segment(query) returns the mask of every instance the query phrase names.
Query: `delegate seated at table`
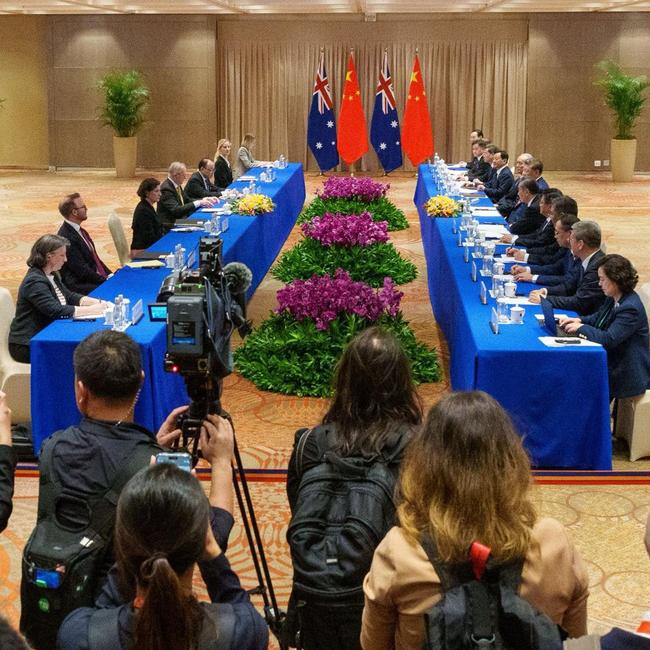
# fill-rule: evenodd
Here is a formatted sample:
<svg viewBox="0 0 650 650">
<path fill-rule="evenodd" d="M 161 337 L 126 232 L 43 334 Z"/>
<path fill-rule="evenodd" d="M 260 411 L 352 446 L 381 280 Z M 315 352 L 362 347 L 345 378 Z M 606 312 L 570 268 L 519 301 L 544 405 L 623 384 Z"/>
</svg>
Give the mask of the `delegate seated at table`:
<svg viewBox="0 0 650 650">
<path fill-rule="evenodd" d="M 576 333 L 581 337 L 601 344 L 607 351 L 610 399 L 619 400 L 615 431 L 617 435 L 627 437 L 632 432 L 634 403 L 650 386 L 650 357 L 648 319 L 644 306 L 634 289 L 638 281 L 638 275 L 630 261 L 618 254 L 604 255 L 599 261 L 597 271 L 600 285 L 606 298 L 600 309 L 590 315 L 579 318 L 560 318 L 560 326 L 570 333 Z"/>
<path fill-rule="evenodd" d="M 580 315 L 590 314 L 597 310 L 606 298 L 599 284 L 597 270 L 599 261 L 605 254 L 600 250 L 601 238 L 601 231 L 597 223 L 592 221 L 579 221 L 572 226 L 569 243 L 574 256 L 580 259 L 581 263 L 577 268 L 577 272 L 573 272 L 566 276 L 563 282 L 557 285 L 534 290 L 529 295 L 529 301 L 533 303 L 540 303 L 542 297 L 547 298 L 554 308 L 571 310 L 576 312 Z"/>
<path fill-rule="evenodd" d="M 228 139 L 220 139 L 217 145 L 217 150 L 214 157 L 214 182 L 218 187 L 227 188 L 233 181 L 233 174 L 231 165 L 229 159 L 232 145 Z"/>
<path fill-rule="evenodd" d="M 159 216 L 154 207 L 161 197 L 160 182 L 155 178 L 151 177 L 143 180 L 137 190 L 137 194 L 141 199 L 134 211 L 132 225 L 133 236 L 131 246 L 131 258 L 135 257 L 144 250 L 151 246 L 163 236 L 163 227 Z"/>
<path fill-rule="evenodd" d="M 160 187 L 161 194 L 157 207 L 157 212 L 162 222 L 164 233 L 172 229 L 176 220 L 182 218 L 187 217 L 200 207 L 210 207 L 219 199 L 215 197 L 208 197 L 198 200 L 190 200 L 183 190 L 182 185 L 187 177 L 187 169 L 184 163 L 178 162 L 172 162 L 168 170 L 168 178 L 163 181 Z"/>
<path fill-rule="evenodd" d="M 59 272 L 66 260 L 66 248 L 69 244 L 68 240 L 58 235 L 43 235 L 34 244 L 27 262 L 29 269 L 19 288 L 15 315 L 10 326 L 8 341 L 10 354 L 14 360 L 24 363 L 30 363 L 30 339 L 55 319 L 97 315 L 101 317 L 107 304 L 103 301 L 71 291 L 66 287 L 60 277 Z"/>
<path fill-rule="evenodd" d="M 214 162 L 208 158 L 204 158 L 199 162 L 197 171 L 193 173 L 185 186 L 185 193 L 190 200 L 199 200 L 208 197 L 219 197 L 224 189 L 214 184 L 210 179 L 212 177 L 214 169 Z"/>
</svg>

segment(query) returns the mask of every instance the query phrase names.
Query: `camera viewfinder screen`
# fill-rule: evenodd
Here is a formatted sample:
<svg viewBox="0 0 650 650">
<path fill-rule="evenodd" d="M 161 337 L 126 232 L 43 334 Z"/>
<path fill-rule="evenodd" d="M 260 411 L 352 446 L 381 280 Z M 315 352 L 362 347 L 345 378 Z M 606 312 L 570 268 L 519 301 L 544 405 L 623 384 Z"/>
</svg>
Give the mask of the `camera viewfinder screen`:
<svg viewBox="0 0 650 650">
<path fill-rule="evenodd" d="M 196 323 L 193 321 L 173 321 L 172 326 L 172 343 L 175 345 L 196 345 Z"/>
</svg>

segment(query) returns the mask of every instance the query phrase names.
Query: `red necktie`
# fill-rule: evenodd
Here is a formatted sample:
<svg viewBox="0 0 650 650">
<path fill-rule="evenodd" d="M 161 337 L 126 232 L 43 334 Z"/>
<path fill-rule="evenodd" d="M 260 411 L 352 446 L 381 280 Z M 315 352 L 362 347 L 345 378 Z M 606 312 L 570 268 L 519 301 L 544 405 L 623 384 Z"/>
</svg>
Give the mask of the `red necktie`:
<svg viewBox="0 0 650 650">
<path fill-rule="evenodd" d="M 108 275 L 105 269 L 103 264 L 97 254 L 95 248 L 94 244 L 87 231 L 80 227 L 80 233 L 83 239 L 84 239 L 90 250 L 95 264 L 97 273 L 105 279 Z"/>
</svg>

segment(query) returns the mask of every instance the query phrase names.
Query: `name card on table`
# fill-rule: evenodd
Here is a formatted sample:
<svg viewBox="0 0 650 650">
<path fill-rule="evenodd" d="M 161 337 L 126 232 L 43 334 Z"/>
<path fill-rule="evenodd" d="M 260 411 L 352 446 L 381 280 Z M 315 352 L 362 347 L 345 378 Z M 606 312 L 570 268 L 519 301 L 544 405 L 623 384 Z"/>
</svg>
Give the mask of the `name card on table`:
<svg viewBox="0 0 650 650">
<path fill-rule="evenodd" d="M 132 324 L 136 325 L 143 316 L 143 300 L 139 299 L 133 306 L 131 315 L 132 319 Z"/>
<path fill-rule="evenodd" d="M 480 299 L 482 304 L 487 304 L 487 288 L 484 281 L 481 281 L 480 286 Z"/>
<path fill-rule="evenodd" d="M 471 273 L 470 275 L 473 282 L 477 282 L 477 269 L 475 261 L 472 261 L 471 268 Z"/>
<path fill-rule="evenodd" d="M 494 335 L 499 334 L 499 320 L 498 315 L 496 310 L 493 306 L 491 309 L 490 326 L 491 329 Z"/>
</svg>

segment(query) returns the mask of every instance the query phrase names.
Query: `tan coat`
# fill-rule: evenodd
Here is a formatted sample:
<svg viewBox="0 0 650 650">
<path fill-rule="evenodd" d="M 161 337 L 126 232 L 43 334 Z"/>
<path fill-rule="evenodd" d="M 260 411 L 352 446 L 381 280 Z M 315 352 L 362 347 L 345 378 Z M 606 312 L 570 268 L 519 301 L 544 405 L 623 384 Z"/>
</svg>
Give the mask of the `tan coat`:
<svg viewBox="0 0 650 650">
<path fill-rule="evenodd" d="M 363 650 L 414 650 L 421 647 L 425 635 L 423 614 L 441 598 L 439 578 L 421 546 L 414 547 L 407 541 L 399 527 L 393 527 L 376 549 L 370 571 L 364 581 L 365 605 L 363 613 L 361 640 Z M 532 543 L 523 566 L 520 595 L 536 608 L 545 613 L 556 623 L 561 625 L 572 638 L 586 634 L 588 578 L 585 566 L 569 538 L 565 529 L 556 519 L 540 519 L 533 528 Z"/>
</svg>

